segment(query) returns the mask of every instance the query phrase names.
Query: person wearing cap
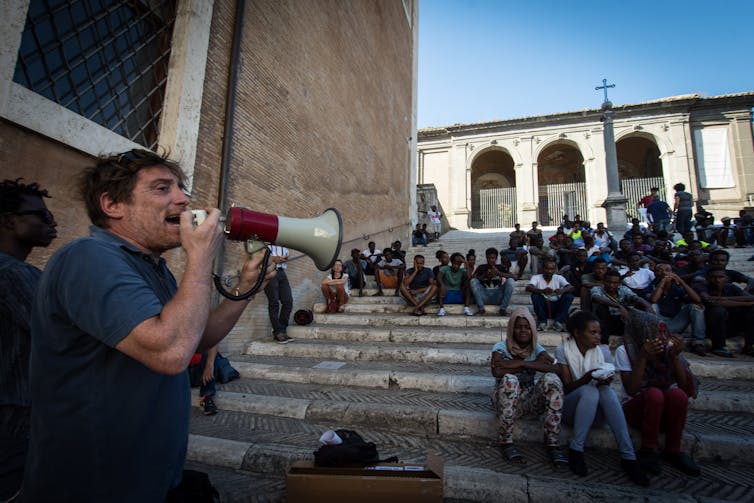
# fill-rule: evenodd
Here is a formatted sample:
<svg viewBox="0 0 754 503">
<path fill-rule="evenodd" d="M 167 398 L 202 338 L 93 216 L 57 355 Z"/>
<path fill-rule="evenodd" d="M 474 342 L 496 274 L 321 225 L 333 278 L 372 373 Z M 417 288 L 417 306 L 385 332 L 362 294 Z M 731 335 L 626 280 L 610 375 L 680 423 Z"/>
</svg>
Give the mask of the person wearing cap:
<svg viewBox="0 0 754 503">
<path fill-rule="evenodd" d="M 360 257 L 362 251 L 358 248 L 354 248 L 350 250 L 351 259 L 344 262 L 344 270 L 348 275 L 350 288 L 354 290 L 358 288 L 360 297 L 363 296 L 363 289 L 366 283 L 366 279 L 365 270 L 367 266 L 367 261 Z"/>
</svg>

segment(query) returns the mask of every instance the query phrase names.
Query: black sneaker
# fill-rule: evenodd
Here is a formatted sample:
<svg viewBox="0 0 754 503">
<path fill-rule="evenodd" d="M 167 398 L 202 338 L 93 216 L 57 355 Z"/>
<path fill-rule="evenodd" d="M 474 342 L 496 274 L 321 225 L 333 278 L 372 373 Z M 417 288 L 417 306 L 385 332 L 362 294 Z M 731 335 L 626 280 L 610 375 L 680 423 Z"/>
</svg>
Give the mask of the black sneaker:
<svg viewBox="0 0 754 503">
<path fill-rule="evenodd" d="M 637 453 L 637 459 L 641 467 L 644 471 L 653 475 L 659 475 L 662 470 L 659 453 L 653 450 L 639 450 Z"/>
<path fill-rule="evenodd" d="M 621 466 L 628 477 L 634 484 L 645 487 L 649 486 L 650 482 L 646 474 L 644 474 L 638 461 L 636 460 L 621 459 Z"/>
<path fill-rule="evenodd" d="M 573 449 L 569 449 L 568 458 L 569 456 L 569 466 L 572 472 L 577 475 L 582 476 L 586 476 L 588 473 L 587 465 L 586 465 L 583 452 L 577 451 Z"/>
<path fill-rule="evenodd" d="M 204 415 L 214 415 L 218 413 L 218 409 L 214 402 L 213 398 L 210 395 L 202 400 L 203 412 Z"/>
<path fill-rule="evenodd" d="M 278 333 L 273 336 L 274 340 L 279 343 L 282 344 L 286 344 L 292 341 L 293 339 L 286 334 L 284 333 Z"/>
<path fill-rule="evenodd" d="M 671 453 L 663 452 L 663 458 L 676 468 L 686 474 L 692 476 L 699 476 L 701 473 L 701 469 L 691 457 L 685 453 L 681 452 L 677 453 Z"/>
</svg>

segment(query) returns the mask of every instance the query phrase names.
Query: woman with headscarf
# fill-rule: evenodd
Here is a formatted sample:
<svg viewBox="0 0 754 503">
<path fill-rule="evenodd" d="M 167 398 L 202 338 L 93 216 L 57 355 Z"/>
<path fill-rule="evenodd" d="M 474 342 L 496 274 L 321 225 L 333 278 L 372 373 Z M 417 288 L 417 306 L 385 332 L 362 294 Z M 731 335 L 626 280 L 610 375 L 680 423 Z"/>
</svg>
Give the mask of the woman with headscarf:
<svg viewBox="0 0 754 503">
<path fill-rule="evenodd" d="M 535 321 L 529 310 L 523 307 L 513 309 L 509 319 L 506 338 L 492 347 L 491 367 L 492 375 L 497 378 L 492 400 L 497 414 L 499 446 L 504 457 L 509 461 L 521 464 L 526 462 L 525 458 L 513 443 L 513 428 L 515 419 L 525 415 L 534 415 L 545 414 L 543 427 L 546 446 L 551 462 L 558 467 L 568 465 L 568 459 L 558 445 L 560 428 L 563 387 L 557 374 L 559 370 L 553 359 L 541 345 L 537 344 L 537 334 Z M 545 374 L 536 381 L 535 376 L 538 371 Z"/>
<path fill-rule="evenodd" d="M 563 423 L 574 425 L 569 452 L 569 467 L 575 475 L 586 476 L 588 471 L 584 456 L 584 445 L 591 426 L 596 421 L 606 421 L 612 431 L 619 449 L 622 468 L 631 481 L 638 485 L 645 486 L 649 485 L 649 481 L 637 461 L 627 424 L 617 396 L 610 385 L 615 370 L 608 346 L 600 344 L 601 334 L 599 319 L 593 314 L 585 311 L 576 311 L 567 321 L 568 338 L 555 350 L 555 357 L 561 368 L 561 377 L 566 395 L 564 399 L 563 412 Z"/>
<path fill-rule="evenodd" d="M 681 354 L 685 343 L 680 336 L 670 333 L 666 324 L 656 316 L 632 308 L 629 313 L 624 338 L 624 345 L 616 349 L 616 369 L 620 371 L 624 389 L 628 396 L 624 397 L 623 410 L 629 424 L 641 431 L 641 447 L 638 453 L 639 462 L 645 471 L 656 475 L 661 473 L 660 455 L 658 451 L 660 430 L 665 432 L 665 447 L 661 456 L 678 469 L 689 475 L 698 476 L 702 471 L 691 457 L 681 451 L 681 442 L 687 413 L 689 396 L 696 398 L 696 384 L 687 361 Z"/>
</svg>

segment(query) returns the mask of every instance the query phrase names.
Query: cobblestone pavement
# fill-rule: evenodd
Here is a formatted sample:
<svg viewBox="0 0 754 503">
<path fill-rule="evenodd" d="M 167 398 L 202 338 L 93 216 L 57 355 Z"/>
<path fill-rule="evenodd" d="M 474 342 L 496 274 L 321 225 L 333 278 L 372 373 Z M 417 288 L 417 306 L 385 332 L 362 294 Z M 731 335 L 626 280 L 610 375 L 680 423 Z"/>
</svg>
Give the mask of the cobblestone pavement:
<svg viewBox="0 0 754 503">
<path fill-rule="evenodd" d="M 401 461 L 422 463 L 428 449 L 440 456 L 447 465 L 481 467 L 498 472 L 536 478 L 562 479 L 571 481 L 576 478 L 566 469 L 553 469 L 542 445 L 527 443 L 517 444 L 529 462 L 523 467 L 505 462 L 493 443 L 471 438 L 444 438 L 398 434 L 374 430 L 361 432 L 365 439 L 377 443 L 381 457 L 397 455 Z M 300 448 L 303 455 L 315 451 L 320 433 L 340 425 L 313 424 L 293 419 L 223 411 L 215 416 L 204 416 L 194 409 L 190 428 L 193 434 L 258 443 L 284 444 Z M 705 497 L 728 501 L 754 501 L 751 466 L 737 463 L 704 463 L 702 477 L 690 478 L 665 464 L 662 475 L 653 478 L 650 488 L 667 493 L 681 493 L 699 498 Z M 281 475 L 260 474 L 203 465 L 210 474 L 213 482 L 222 492 L 224 501 L 241 502 L 284 501 L 284 479 Z M 592 449 L 585 454 L 591 474 L 577 480 L 583 483 L 606 484 L 633 490 L 637 489 L 625 477 L 619 467 L 619 459 L 616 450 Z"/>
</svg>

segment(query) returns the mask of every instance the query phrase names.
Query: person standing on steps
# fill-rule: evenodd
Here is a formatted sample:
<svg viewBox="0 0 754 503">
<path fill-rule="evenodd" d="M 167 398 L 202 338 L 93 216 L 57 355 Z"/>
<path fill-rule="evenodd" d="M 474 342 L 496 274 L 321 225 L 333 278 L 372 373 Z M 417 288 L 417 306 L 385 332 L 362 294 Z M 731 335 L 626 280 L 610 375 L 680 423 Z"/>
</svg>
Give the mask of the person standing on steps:
<svg viewBox="0 0 754 503">
<path fill-rule="evenodd" d="M 430 211 L 425 212 L 430 220 L 434 234 L 434 239 L 436 242 L 439 238 L 441 230 L 441 220 L 442 214 L 438 211 L 436 206 L 432 204 Z"/>
<path fill-rule="evenodd" d="M 693 195 L 685 191 L 685 185 L 682 183 L 677 183 L 674 187 L 675 192 L 674 201 L 674 206 L 673 211 L 675 212 L 676 230 L 682 237 L 687 232 L 693 230 L 691 227 L 691 221 L 694 205 L 694 200 Z"/>
<path fill-rule="evenodd" d="M 268 283 L 264 290 L 266 296 L 268 301 L 268 314 L 272 327 L 272 335 L 274 340 L 280 343 L 286 343 L 292 341 L 292 338 L 287 335 L 287 329 L 293 305 L 292 292 L 286 273 L 289 250 L 285 247 L 274 245 L 269 245 L 270 252 L 270 260 L 274 265 L 277 274 Z"/>
<path fill-rule="evenodd" d="M 0 401 L 0 501 L 11 501 L 18 494 L 23 480 L 24 466 L 28 450 L 31 412 L 31 393 L 29 379 L 29 363 L 31 348 L 31 332 L 30 328 L 32 305 L 42 271 L 25 261 L 34 247 L 47 247 L 57 236 L 55 219 L 43 200 L 51 196 L 36 183 L 25 184 L 20 178 L 15 180 L 4 180 L 0 185 Z"/>
</svg>

